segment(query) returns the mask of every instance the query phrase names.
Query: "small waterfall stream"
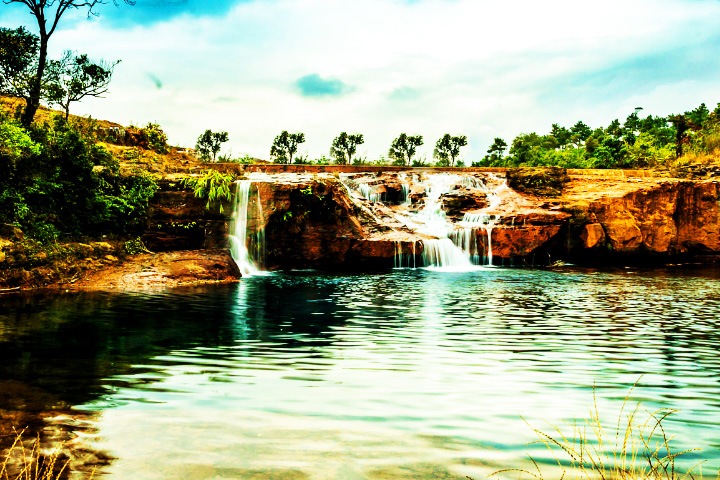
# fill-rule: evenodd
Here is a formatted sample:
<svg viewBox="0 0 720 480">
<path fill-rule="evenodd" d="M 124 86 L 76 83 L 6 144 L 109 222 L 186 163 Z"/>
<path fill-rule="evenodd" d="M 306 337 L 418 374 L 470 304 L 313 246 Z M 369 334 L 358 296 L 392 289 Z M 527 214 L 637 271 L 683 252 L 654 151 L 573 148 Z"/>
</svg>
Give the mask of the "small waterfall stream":
<svg viewBox="0 0 720 480">
<path fill-rule="evenodd" d="M 252 182 L 248 180 L 238 180 L 236 184 L 236 190 L 232 218 L 229 235 L 231 254 L 243 277 L 260 274 L 265 251 L 265 243 L 264 232 L 263 228 L 257 228 L 254 232 L 248 230 L 249 218 L 254 219 L 255 227 L 263 221 L 262 207 L 258 197 L 254 203 L 255 211 L 249 217 L 249 211 L 251 207 L 251 192 Z"/>
</svg>

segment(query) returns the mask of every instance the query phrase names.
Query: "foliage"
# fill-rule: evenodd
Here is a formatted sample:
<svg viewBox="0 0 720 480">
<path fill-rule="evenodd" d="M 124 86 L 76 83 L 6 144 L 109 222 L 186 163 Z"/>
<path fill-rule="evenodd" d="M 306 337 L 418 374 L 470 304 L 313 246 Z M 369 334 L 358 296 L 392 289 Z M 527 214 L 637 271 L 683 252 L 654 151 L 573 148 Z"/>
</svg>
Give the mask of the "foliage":
<svg viewBox="0 0 720 480">
<path fill-rule="evenodd" d="M 47 243 L 61 237 L 75 237 L 83 235 L 114 234 L 128 234 L 143 228 L 143 220 L 149 201 L 157 189 L 153 176 L 143 172 L 121 176 L 117 161 L 103 148 L 97 145 L 61 117 L 56 117 L 52 123 L 26 130 L 10 120 L 0 118 L 0 135 L 3 139 L 3 146 L 0 150 L 0 222 L 19 226 L 29 236 Z"/>
<path fill-rule="evenodd" d="M 11 121 L 6 121 L 0 124 L 0 155 L 4 154 L 7 158 L 14 159 L 28 155 L 36 155 L 40 153 L 40 145 L 33 141 L 25 130 L 18 125 Z"/>
<path fill-rule="evenodd" d="M 542 168 L 509 168 L 506 174 L 508 185 L 515 190 L 539 196 L 556 196 L 561 194 L 564 186 L 569 180 L 566 170 L 560 167 L 546 167 Z"/>
<path fill-rule="evenodd" d="M 523 133 L 515 137 L 511 143 L 508 156 L 503 154 L 507 145 L 501 138 L 496 138 L 483 159 L 472 164 L 476 166 L 519 167 L 558 166 L 566 168 L 661 168 L 670 167 L 686 154 L 694 158 L 717 158 L 720 153 L 720 106 L 712 111 L 702 104 L 695 109 L 665 117 L 641 115 L 642 108 L 637 108 L 622 122 L 616 118 L 605 128 L 592 128 L 580 120 L 569 128 L 553 123 L 548 134 L 542 135 L 535 132 Z"/>
<path fill-rule="evenodd" d="M 601 419 L 596 396 L 588 419 L 580 426 L 574 425 L 572 435 L 565 434 L 556 426 L 551 434 L 532 427 L 539 440 L 552 455 L 562 473 L 561 479 L 572 474 L 572 478 L 630 480 L 640 479 L 657 480 L 674 480 L 702 478 L 702 474 L 694 473 L 699 463 L 682 474 L 676 466 L 676 459 L 694 450 L 674 451 L 671 446 L 671 437 L 666 430 L 664 422 L 676 412 L 669 409 L 650 411 L 643 410 L 638 402 L 632 410 L 628 408 L 629 398 L 635 386 L 634 385 L 623 402 L 616 424 L 606 427 Z M 538 463 L 531 457 L 535 471 L 514 469 L 497 471 L 492 476 L 512 470 L 536 479 L 544 479 L 543 473 Z"/>
<path fill-rule="evenodd" d="M 394 164 L 409 166 L 412 164 L 412 160 L 419 146 L 423 145 L 423 137 L 420 135 L 407 135 L 406 133 L 402 133 L 395 139 L 393 141 L 389 150 L 388 155 L 391 159 L 395 160 Z"/>
<path fill-rule="evenodd" d="M 352 134 L 348 135 L 346 132 L 342 132 L 333 140 L 331 148 L 330 154 L 335 160 L 336 164 L 348 165 L 353 163 L 353 156 L 356 154 L 357 146 L 364 143 L 364 138 L 362 134 Z"/>
<path fill-rule="evenodd" d="M 28 31 L 22 26 L 16 29 L 12 29 L 0 27 L 0 94 L 23 98 L 28 98 L 37 70 L 37 57 L 39 46 L 39 40 L 38 36 Z"/>
<path fill-rule="evenodd" d="M 48 62 L 48 90 L 47 99 L 52 104 L 56 104 L 62 107 L 65 114 L 65 120 L 69 118 L 70 104 L 81 100 L 87 96 L 100 98 L 107 91 L 115 67 L 120 61 L 109 63 L 104 61 L 94 62 L 90 60 L 86 54 L 78 55 L 70 51 L 65 51 L 60 60 L 52 60 Z"/>
<path fill-rule="evenodd" d="M 449 134 L 444 134 L 436 143 L 434 152 L 434 156 L 438 161 L 438 166 L 455 166 L 455 159 L 459 156 L 461 148 L 467 145 L 467 136 L 452 136 Z"/>
<path fill-rule="evenodd" d="M 168 149 L 167 136 L 158 123 L 149 122 L 145 127 L 141 129 L 141 134 L 144 141 L 146 142 L 149 149 L 157 153 L 167 153 Z"/>
<path fill-rule="evenodd" d="M 271 147 L 270 156 L 277 163 L 285 163 L 289 164 L 293 163 L 293 156 L 297 153 L 298 145 L 305 142 L 305 138 L 304 133 L 297 133 L 291 134 L 286 131 L 282 131 L 274 140 Z"/>
<path fill-rule="evenodd" d="M 150 252 L 142 241 L 141 237 L 137 237 L 127 241 L 123 244 L 126 253 L 132 255 L 143 253 L 150 253 Z"/>
<path fill-rule="evenodd" d="M 213 132 L 208 128 L 204 133 L 199 136 L 195 147 L 199 155 L 201 160 L 215 162 L 217 155 L 221 148 L 221 144 L 229 140 L 228 132 Z"/>
<path fill-rule="evenodd" d="M 206 209 L 211 210 L 216 204 L 220 213 L 225 210 L 221 202 L 231 200 L 232 196 L 232 192 L 230 187 L 234 182 L 234 176 L 230 174 L 225 174 L 216 170 L 211 169 L 204 172 L 199 177 L 186 177 L 181 181 L 184 186 L 192 189 L 196 197 L 206 199 Z"/>
</svg>

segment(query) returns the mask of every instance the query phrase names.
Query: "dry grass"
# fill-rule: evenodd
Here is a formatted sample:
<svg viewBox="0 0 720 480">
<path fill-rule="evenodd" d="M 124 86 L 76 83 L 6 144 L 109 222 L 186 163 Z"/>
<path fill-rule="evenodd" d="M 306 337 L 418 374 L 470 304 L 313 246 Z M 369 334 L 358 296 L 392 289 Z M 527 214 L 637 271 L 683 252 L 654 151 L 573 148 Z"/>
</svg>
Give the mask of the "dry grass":
<svg viewBox="0 0 720 480">
<path fill-rule="evenodd" d="M 703 478 L 702 461 L 681 472 L 676 465 L 676 458 L 698 449 L 676 451 L 671 447 L 672 436 L 666 431 L 663 422 L 677 411 L 666 409 L 647 411 L 638 402 L 633 409 L 628 408 L 633 387 L 625 398 L 616 423 L 608 428 L 601 421 L 595 393 L 590 416 L 581 423 L 573 425 L 572 433 L 568 436 L 556 426 L 551 426 L 551 434 L 530 426 L 538 437 L 538 441 L 547 448 L 557 465 L 551 478 L 557 478 L 558 469 L 562 478 L 611 480 L 694 480 Z M 534 458 L 530 457 L 534 470 L 508 469 L 497 471 L 494 475 L 510 472 L 520 473 L 527 478 L 545 479 L 542 469 Z M 720 480 L 720 470 L 716 478 Z"/>
<path fill-rule="evenodd" d="M 39 436 L 29 444 L 23 437 L 24 430 L 19 432 L 14 429 L 15 437 L 11 446 L 7 451 L 0 467 L 0 480 L 59 480 L 64 478 L 69 461 L 63 459 L 62 449 L 58 447 L 48 450 L 42 448 Z"/>
</svg>

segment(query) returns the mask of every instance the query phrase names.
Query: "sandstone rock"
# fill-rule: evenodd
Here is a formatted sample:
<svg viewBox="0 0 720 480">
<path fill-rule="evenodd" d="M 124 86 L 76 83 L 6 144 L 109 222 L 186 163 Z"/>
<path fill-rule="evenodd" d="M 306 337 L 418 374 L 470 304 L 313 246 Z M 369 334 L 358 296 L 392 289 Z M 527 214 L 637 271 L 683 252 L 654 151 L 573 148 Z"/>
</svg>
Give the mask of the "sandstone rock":
<svg viewBox="0 0 720 480">
<path fill-rule="evenodd" d="M 583 230 L 580 236 L 584 248 L 593 248 L 597 246 L 602 244 L 605 240 L 606 236 L 602 226 L 600 223 L 591 223 L 584 226 Z"/>
<path fill-rule="evenodd" d="M 13 225 L 5 224 L 0 224 L 0 237 L 15 241 L 22 241 L 24 238 L 24 233 L 20 228 Z"/>
<path fill-rule="evenodd" d="M 110 253 L 114 252 L 114 248 L 110 243 L 106 242 L 93 242 L 91 245 L 96 253 Z"/>
<path fill-rule="evenodd" d="M 546 246 L 550 240 L 557 236 L 561 229 L 560 225 L 530 225 L 523 227 L 518 227 L 496 226 L 492 231 L 492 248 L 494 257 L 509 259 L 520 257 L 527 257 L 532 255 L 542 248 Z M 478 243 L 483 246 L 484 255 L 487 255 L 487 237 L 484 231 L 478 229 Z"/>
</svg>

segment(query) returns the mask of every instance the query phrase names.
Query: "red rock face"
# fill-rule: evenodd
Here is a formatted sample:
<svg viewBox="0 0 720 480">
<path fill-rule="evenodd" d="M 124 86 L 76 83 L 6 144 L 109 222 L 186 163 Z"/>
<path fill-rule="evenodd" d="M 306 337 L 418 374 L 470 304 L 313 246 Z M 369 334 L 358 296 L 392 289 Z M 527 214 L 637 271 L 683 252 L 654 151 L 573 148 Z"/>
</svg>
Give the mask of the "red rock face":
<svg viewBox="0 0 720 480">
<path fill-rule="evenodd" d="M 581 238 L 584 248 L 605 247 L 615 252 L 627 255 L 647 253 L 662 256 L 677 254 L 708 252 L 720 252 L 720 210 L 718 206 L 718 183 L 712 182 L 677 181 L 639 189 L 618 198 L 605 197 L 590 204 L 588 211 L 596 217 L 598 222 L 587 226 L 585 236 Z M 602 233 L 596 226 L 602 227 Z"/>
<path fill-rule="evenodd" d="M 610 259 L 622 263 L 637 257 L 668 258 L 681 254 L 720 252 L 720 213 L 717 182 L 668 181 L 649 181 L 615 184 L 607 191 L 588 185 L 579 197 L 570 195 L 549 199 L 501 189 L 500 200 L 491 206 L 485 194 L 473 187 L 460 186 L 442 197 L 441 202 L 452 222 L 461 222 L 464 212 L 486 212 L 493 216 L 495 224 L 492 228 L 492 253 L 496 264 L 542 264 L 566 257 L 582 263 L 605 263 Z M 422 186 L 391 174 L 358 177 L 372 187 L 371 194 L 384 193 L 392 201 L 372 202 L 351 193 L 335 174 L 316 175 L 285 174 L 253 182 L 247 229 L 251 231 L 265 230 L 266 253 L 261 265 L 268 269 L 311 268 L 340 270 L 389 268 L 399 263 L 420 266 L 424 237 L 396 220 L 403 184 L 414 201 L 402 208 L 415 212 L 423 206 L 425 195 Z M 154 200 L 154 213 L 145 236 L 151 250 L 172 250 L 224 245 L 229 211 L 222 215 L 206 212 L 204 202 L 192 198 L 187 192 L 163 192 Z M 480 256 L 487 257 L 489 248 L 486 228 L 474 229 Z M 152 231 L 155 224 L 179 225 L 178 231 Z"/>
</svg>

